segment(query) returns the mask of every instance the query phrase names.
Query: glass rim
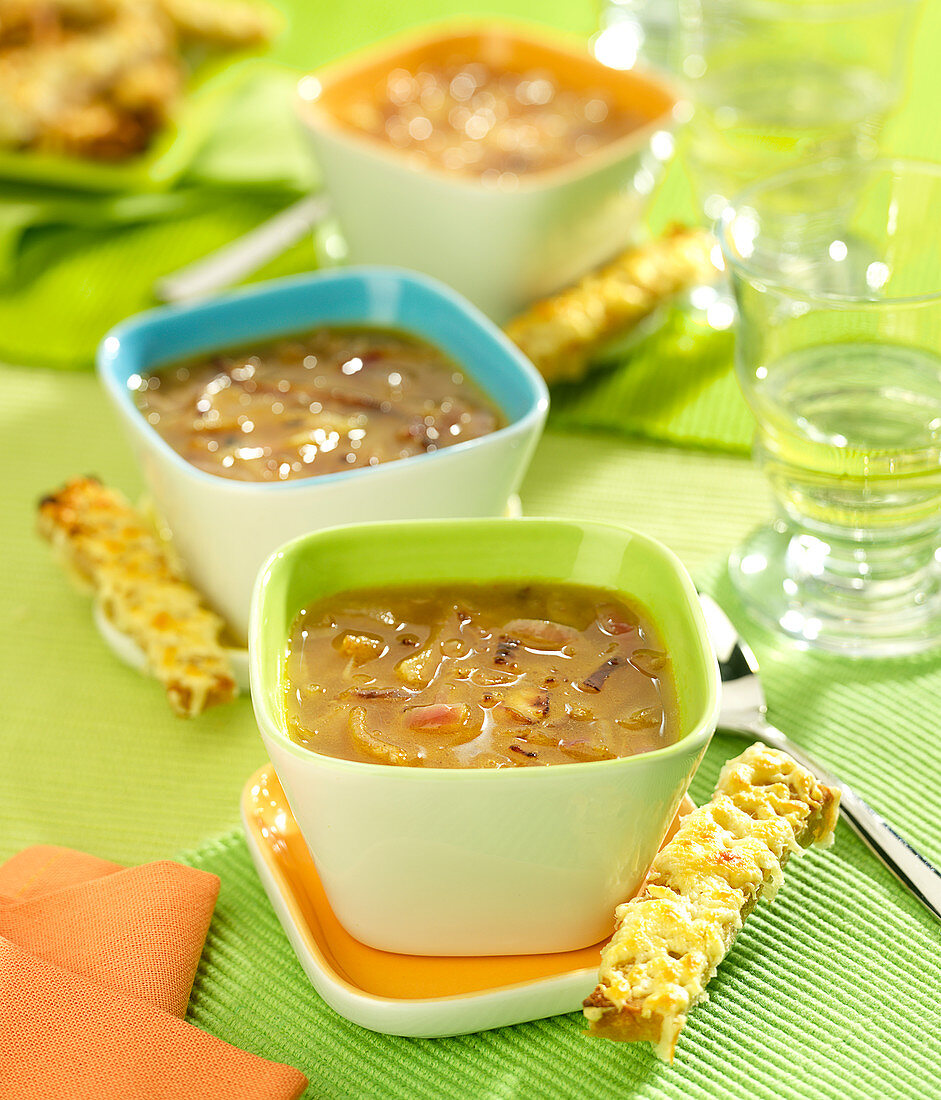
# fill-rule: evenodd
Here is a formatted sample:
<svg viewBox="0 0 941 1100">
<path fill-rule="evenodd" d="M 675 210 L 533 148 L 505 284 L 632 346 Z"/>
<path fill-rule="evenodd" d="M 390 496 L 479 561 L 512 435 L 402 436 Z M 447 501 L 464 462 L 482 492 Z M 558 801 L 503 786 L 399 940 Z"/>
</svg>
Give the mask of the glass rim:
<svg viewBox="0 0 941 1100">
<path fill-rule="evenodd" d="M 744 206 L 758 196 L 769 193 L 800 181 L 808 182 L 828 176 L 834 176 L 849 168 L 872 175 L 876 173 L 906 174 L 933 177 L 941 183 L 941 163 L 915 158 L 893 157 L 861 161 L 853 159 L 831 159 L 798 166 L 754 182 L 729 201 L 716 221 L 714 231 L 729 272 L 735 271 L 766 287 L 781 291 L 800 301 L 824 303 L 832 307 L 857 308 L 865 306 L 874 308 L 924 304 L 941 300 L 941 266 L 939 266 L 938 290 L 912 295 L 875 297 L 808 290 L 783 279 L 767 276 L 733 251 L 730 238 L 731 227 Z"/>
</svg>

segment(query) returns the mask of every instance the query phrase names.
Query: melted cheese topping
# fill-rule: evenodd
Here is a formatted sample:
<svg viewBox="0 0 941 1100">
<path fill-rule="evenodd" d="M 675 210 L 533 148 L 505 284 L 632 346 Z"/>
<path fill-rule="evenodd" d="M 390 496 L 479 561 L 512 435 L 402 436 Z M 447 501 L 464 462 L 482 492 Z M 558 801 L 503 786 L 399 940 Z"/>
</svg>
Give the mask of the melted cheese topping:
<svg viewBox="0 0 941 1100">
<path fill-rule="evenodd" d="M 223 620 L 201 605 L 199 594 L 183 578 L 168 557 L 157 535 L 120 495 L 90 478 L 77 478 L 39 504 L 39 531 L 50 541 L 78 579 L 93 588 L 104 611 L 117 629 L 135 641 L 143 649 L 150 672 L 164 684 L 172 708 L 182 716 L 195 716 L 208 706 L 231 700 L 238 693 L 231 669 L 218 640 Z"/>
<path fill-rule="evenodd" d="M 670 1060 L 690 1008 L 706 996 L 706 985 L 726 955 L 747 914 L 760 896 L 772 897 L 782 882 L 782 868 L 789 855 L 812 843 L 825 846 L 831 842 L 838 811 L 839 793 L 822 785 L 786 754 L 757 743 L 724 767 L 711 802 L 688 815 L 674 838 L 655 858 L 642 894 L 616 909 L 617 930 L 603 951 L 598 987 L 584 1004 L 592 1033 L 625 1040 L 650 1039 L 661 1057 Z"/>
</svg>

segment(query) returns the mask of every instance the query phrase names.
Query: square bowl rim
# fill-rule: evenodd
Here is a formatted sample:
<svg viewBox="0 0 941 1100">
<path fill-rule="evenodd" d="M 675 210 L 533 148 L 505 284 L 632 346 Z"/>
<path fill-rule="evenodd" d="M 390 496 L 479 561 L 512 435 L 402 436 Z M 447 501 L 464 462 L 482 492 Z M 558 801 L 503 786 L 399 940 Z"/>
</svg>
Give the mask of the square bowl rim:
<svg viewBox="0 0 941 1100">
<path fill-rule="evenodd" d="M 640 67 L 627 70 L 614 69 L 600 62 L 586 49 L 584 56 L 578 52 L 579 38 L 543 26 L 503 17 L 488 20 L 457 17 L 427 23 L 395 33 L 378 42 L 363 46 L 307 72 L 298 81 L 294 108 L 302 125 L 315 133 L 321 133 L 367 154 L 387 165 L 430 178 L 457 191 L 502 200 L 530 192 L 546 191 L 581 180 L 644 150 L 654 132 L 676 128 L 676 112 L 684 100 L 681 91 L 664 73 Z M 301 92 L 304 82 L 313 78 L 326 90 L 327 86 L 384 60 L 392 61 L 403 52 L 456 39 L 500 34 L 508 40 L 536 46 L 560 57 L 594 62 L 602 72 L 609 72 L 614 78 L 628 76 L 664 93 L 670 100 L 669 106 L 637 128 L 609 142 L 583 159 L 532 173 L 521 174 L 514 190 L 504 192 L 484 186 L 478 179 L 428 167 L 417 172 L 397 150 L 343 125 L 323 104 Z"/>
<path fill-rule="evenodd" d="M 360 479 L 385 467 L 405 468 L 476 450 L 509 436 L 526 435 L 540 425 L 548 412 L 549 398 L 547 384 L 531 362 L 485 314 L 456 291 L 431 276 L 393 265 L 358 265 L 285 277 L 234 289 L 218 296 L 156 307 L 133 316 L 112 327 L 100 340 L 96 356 L 96 373 L 128 424 L 167 462 L 193 480 L 214 486 L 220 491 L 259 493 L 309 491 L 312 487 Z M 481 330 L 528 391 L 525 412 L 511 420 L 499 400 L 487 393 L 509 422 L 495 431 L 430 453 L 415 455 L 369 467 L 274 482 L 256 482 L 230 478 L 205 471 L 186 460 L 154 429 L 134 403 L 123 373 L 159 369 L 159 365 L 137 363 L 125 349 L 127 338 L 170 321 L 206 317 L 230 308 L 233 303 L 248 303 L 274 299 L 302 288 L 341 283 L 362 284 L 369 280 L 386 280 L 389 285 L 410 286 L 447 305 L 467 326 Z M 266 331 L 262 325 L 258 331 L 258 340 L 273 340 L 280 334 Z M 402 328 L 406 332 L 434 345 L 436 339 Z M 478 384 L 472 364 L 459 364 Z M 325 322 L 298 321 L 309 328 Z M 298 329 L 280 332 L 285 337 Z M 357 323 L 370 327 L 368 319 Z"/>
<path fill-rule="evenodd" d="M 259 570 L 253 590 L 248 639 L 251 698 L 260 732 L 299 761 L 315 761 L 321 769 L 342 773 L 382 775 L 403 783 L 440 782 L 445 775 L 448 782 L 485 782 L 478 778 L 502 771 L 517 778 L 509 782 L 533 782 L 532 775 L 547 777 L 585 774 L 584 768 L 641 767 L 637 762 L 662 759 L 682 754 L 694 746 L 704 750 L 716 729 L 720 706 L 720 680 L 718 663 L 695 587 L 679 557 L 659 540 L 625 525 L 589 520 L 548 517 L 490 518 L 395 520 L 345 524 L 317 530 L 292 539 L 272 552 Z M 303 747 L 292 740 L 268 705 L 268 694 L 263 685 L 261 646 L 259 642 L 266 592 L 273 571 L 291 567 L 280 564 L 287 558 L 295 559 L 309 547 L 337 535 L 363 531 L 364 535 L 412 531 L 417 537 L 425 530 L 507 530 L 507 524 L 538 529 L 572 529 L 592 538 L 595 531 L 599 537 L 614 532 L 628 542 L 636 542 L 668 568 L 678 582 L 698 640 L 700 656 L 704 657 L 707 699 L 700 718 L 686 734 L 662 748 L 613 759 L 555 764 L 542 768 L 481 769 L 463 768 L 408 768 L 328 756 Z"/>
</svg>

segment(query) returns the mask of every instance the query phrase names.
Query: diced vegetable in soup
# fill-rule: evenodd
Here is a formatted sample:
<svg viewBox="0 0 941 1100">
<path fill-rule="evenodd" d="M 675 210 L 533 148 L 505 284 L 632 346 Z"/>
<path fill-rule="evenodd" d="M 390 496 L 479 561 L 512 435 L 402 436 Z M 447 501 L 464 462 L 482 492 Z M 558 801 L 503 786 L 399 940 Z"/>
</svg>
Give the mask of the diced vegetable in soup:
<svg viewBox="0 0 941 1100">
<path fill-rule="evenodd" d="M 287 722 L 293 740 L 314 751 L 334 757 L 394 765 L 457 768 L 526 767 L 610 759 L 660 748 L 679 738 L 679 724 L 669 660 L 649 623 L 612 593 L 583 586 L 503 583 L 485 586 L 457 585 L 355 591 L 331 596 L 302 610 L 293 625 L 289 639 L 284 693 Z"/>
<path fill-rule="evenodd" d="M 358 469 L 434 451 L 493 432 L 506 422 L 492 401 L 442 351 L 411 335 L 381 330 L 326 327 L 309 334 L 277 340 L 262 346 L 213 354 L 166 366 L 151 376 L 131 378 L 138 407 L 155 430 L 186 460 L 209 473 L 244 481 L 283 481 Z"/>
</svg>

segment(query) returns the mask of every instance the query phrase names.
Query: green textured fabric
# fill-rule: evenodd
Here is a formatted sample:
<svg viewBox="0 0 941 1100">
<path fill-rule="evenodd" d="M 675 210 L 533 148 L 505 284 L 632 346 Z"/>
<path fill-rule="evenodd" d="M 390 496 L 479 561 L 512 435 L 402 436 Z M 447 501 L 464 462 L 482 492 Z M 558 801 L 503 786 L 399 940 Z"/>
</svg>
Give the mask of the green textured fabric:
<svg viewBox="0 0 941 1100">
<path fill-rule="evenodd" d="M 316 173 L 291 107 L 298 73 L 415 23 L 467 14 L 467 6 L 452 0 L 414 0 L 404 12 L 376 0 L 331 8 L 298 0 L 273 0 L 285 15 L 286 27 L 265 59 L 234 60 L 230 71 L 194 94 L 198 126 L 183 127 L 180 145 L 185 145 L 185 167 L 179 172 L 173 192 L 150 197 L 147 208 L 106 196 L 48 189 L 40 196 L 0 182 L 0 361 L 70 369 L 90 369 L 97 344 L 109 327 L 128 315 L 158 304 L 152 292 L 154 281 L 242 235 L 316 185 Z M 539 18 L 563 29 L 587 34 L 596 16 L 590 0 L 568 3 L 558 0 L 537 7 L 531 0 L 509 0 L 501 5 L 471 4 L 475 12 Z M 313 240 L 307 239 L 253 275 L 252 281 L 316 268 Z M 201 104 L 214 99 L 215 128 L 203 139 L 208 112 Z"/>
<path fill-rule="evenodd" d="M 159 686 L 117 663 L 90 623 L 88 597 L 74 590 L 33 530 L 36 501 L 76 473 L 95 474 L 137 500 L 142 490 L 141 477 L 94 375 L 9 367 L 0 371 L 0 425 L 4 475 L 0 480 L 0 760 L 0 859 L 31 843 L 57 843 L 83 848 L 126 862 L 158 858 L 181 847 L 191 847 L 237 823 L 240 790 L 246 777 L 264 762 L 264 752 L 247 699 L 211 710 L 194 723 L 172 718 Z M 590 447 L 584 438 L 552 433 L 541 442 L 522 491 L 527 513 L 603 517 L 635 524 L 666 541 L 693 566 L 703 564 L 745 534 L 766 510 L 763 480 L 747 461 L 718 454 L 703 463 L 698 456 L 668 449 L 653 450 L 605 439 Z M 688 522 L 715 482 L 717 520 L 704 532 Z"/>
</svg>

